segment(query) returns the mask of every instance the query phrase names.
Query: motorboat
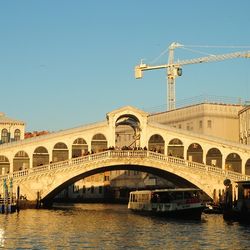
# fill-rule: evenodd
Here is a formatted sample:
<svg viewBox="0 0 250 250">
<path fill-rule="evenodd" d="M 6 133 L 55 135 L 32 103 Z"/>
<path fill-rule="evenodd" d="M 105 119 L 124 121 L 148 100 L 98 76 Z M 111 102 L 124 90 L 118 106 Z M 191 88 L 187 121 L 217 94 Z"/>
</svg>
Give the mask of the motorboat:
<svg viewBox="0 0 250 250">
<path fill-rule="evenodd" d="M 134 191 L 130 192 L 128 207 L 131 211 L 147 214 L 159 215 L 163 216 L 170 217 L 185 219 L 201 219 L 201 214 L 205 208 L 205 204 L 200 199 L 201 190 L 194 188 L 174 188 L 169 189 L 147 190 Z"/>
</svg>

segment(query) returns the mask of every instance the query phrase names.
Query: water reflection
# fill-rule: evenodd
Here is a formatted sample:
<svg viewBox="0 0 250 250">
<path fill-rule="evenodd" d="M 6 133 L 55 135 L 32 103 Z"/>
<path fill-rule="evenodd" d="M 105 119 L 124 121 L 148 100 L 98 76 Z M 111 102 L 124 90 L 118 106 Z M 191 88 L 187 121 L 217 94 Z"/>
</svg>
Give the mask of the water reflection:
<svg viewBox="0 0 250 250">
<path fill-rule="evenodd" d="M 4 238 L 4 229 L 0 228 L 0 247 L 4 247 L 4 243 L 5 239 Z"/>
<path fill-rule="evenodd" d="M 227 224 L 223 219 L 221 215 L 204 215 L 202 221 L 190 221 L 172 220 L 155 217 L 141 216 L 128 211 L 126 206 L 122 205 L 86 204 L 76 204 L 74 205 L 59 205 L 50 210 L 23 210 L 18 214 L 0 215 L 0 225 L 3 227 L 0 230 L 0 243 L 2 247 L 9 249 L 82 249 L 86 248 L 99 249 L 184 249 L 192 248 L 195 249 L 226 249 L 230 246 L 231 249 L 247 249 L 248 245 L 248 238 L 250 230 L 250 226 L 242 226 L 237 223 Z"/>
</svg>

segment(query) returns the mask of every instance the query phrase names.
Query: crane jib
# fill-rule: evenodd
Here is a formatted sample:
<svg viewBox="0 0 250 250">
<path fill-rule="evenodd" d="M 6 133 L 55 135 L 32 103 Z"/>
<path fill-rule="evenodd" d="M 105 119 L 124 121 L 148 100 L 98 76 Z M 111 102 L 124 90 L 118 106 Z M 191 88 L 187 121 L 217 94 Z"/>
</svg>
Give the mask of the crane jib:
<svg viewBox="0 0 250 250">
<path fill-rule="evenodd" d="M 175 78 L 182 75 L 182 70 L 181 66 L 186 65 L 192 64 L 203 63 L 213 62 L 236 58 L 250 58 L 250 51 L 235 52 L 226 54 L 223 54 L 211 55 L 203 57 L 184 60 L 174 62 L 174 49 L 180 47 L 184 46 L 178 43 L 172 43 L 169 48 L 169 57 L 168 64 L 156 65 L 148 65 L 144 63 L 142 63 L 139 65 L 135 67 L 135 79 L 139 79 L 143 77 L 143 71 L 159 69 L 168 69 L 167 72 L 167 77 L 168 89 L 167 100 L 168 110 L 176 109 L 175 108 Z"/>
</svg>

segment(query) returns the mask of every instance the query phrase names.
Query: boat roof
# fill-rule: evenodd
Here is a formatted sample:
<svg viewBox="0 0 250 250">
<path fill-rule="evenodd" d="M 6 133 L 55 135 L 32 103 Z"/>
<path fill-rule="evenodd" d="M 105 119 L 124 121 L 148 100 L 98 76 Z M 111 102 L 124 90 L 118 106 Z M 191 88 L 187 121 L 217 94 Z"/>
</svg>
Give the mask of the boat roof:
<svg viewBox="0 0 250 250">
<path fill-rule="evenodd" d="M 156 193 L 163 192 L 188 192 L 197 191 L 201 191 L 201 189 L 195 188 L 174 188 L 176 189 L 170 188 L 172 189 L 163 189 L 147 190 L 143 190 L 131 191 L 130 193 L 149 193 L 158 192 Z"/>
</svg>

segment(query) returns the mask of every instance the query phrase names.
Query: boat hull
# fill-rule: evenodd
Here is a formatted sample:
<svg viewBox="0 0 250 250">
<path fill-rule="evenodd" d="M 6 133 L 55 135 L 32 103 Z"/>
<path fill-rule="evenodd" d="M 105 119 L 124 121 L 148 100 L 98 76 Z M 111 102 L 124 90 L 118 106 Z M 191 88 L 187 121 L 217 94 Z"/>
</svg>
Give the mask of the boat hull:
<svg viewBox="0 0 250 250">
<path fill-rule="evenodd" d="M 160 216 L 168 218 L 182 219 L 189 220 L 201 220 L 201 216 L 203 211 L 205 207 L 195 207 L 197 208 L 188 209 L 184 209 L 168 211 L 162 211 L 152 210 L 148 211 L 144 210 L 140 210 L 130 209 L 132 211 L 139 214 L 152 215 L 156 216 Z"/>
</svg>

